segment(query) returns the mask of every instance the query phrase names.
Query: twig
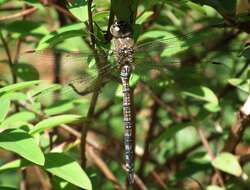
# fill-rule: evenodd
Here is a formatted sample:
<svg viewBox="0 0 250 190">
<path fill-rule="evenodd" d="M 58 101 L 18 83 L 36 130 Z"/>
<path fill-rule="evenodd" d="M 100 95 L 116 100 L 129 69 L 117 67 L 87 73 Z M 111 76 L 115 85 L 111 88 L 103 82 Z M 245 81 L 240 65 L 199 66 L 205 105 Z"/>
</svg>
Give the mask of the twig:
<svg viewBox="0 0 250 190">
<path fill-rule="evenodd" d="M 13 66 L 13 62 L 11 56 L 10 50 L 8 45 L 3 36 L 2 31 L 0 31 L 0 38 L 2 42 L 4 48 L 8 59 L 8 64 L 11 72 L 13 83 L 16 83 L 17 81 L 17 77 L 14 70 Z"/>
<path fill-rule="evenodd" d="M 250 154 L 243 154 L 245 155 L 241 155 L 239 158 L 240 164 L 243 165 L 247 164 L 250 160 Z"/>
<path fill-rule="evenodd" d="M 35 174 L 36 173 L 38 181 L 39 180 L 43 190 L 50 190 L 50 187 L 48 183 L 46 183 L 46 182 L 43 175 L 42 174 L 40 169 L 36 166 L 33 167 L 34 169 Z"/>
<path fill-rule="evenodd" d="M 23 7 L 2 7 L 1 9 L 0 7 L 0 12 L 11 11 L 18 11 L 23 9 Z"/>
<path fill-rule="evenodd" d="M 237 119 L 236 123 L 230 130 L 229 135 L 226 141 L 224 146 L 223 151 L 234 153 L 236 147 L 241 140 L 244 133 L 244 132 L 249 125 L 250 123 L 250 111 L 249 113 L 250 107 L 250 97 L 248 97 L 248 98 L 244 105 L 241 109 L 237 114 Z"/>
<path fill-rule="evenodd" d="M 188 106 L 184 100 L 180 96 L 180 100 L 183 105 L 185 110 L 191 121 L 193 126 L 194 126 L 197 131 L 197 132 L 199 135 L 201 141 L 205 149 L 208 153 L 211 158 L 211 159 L 215 159 L 215 156 L 209 144 L 207 139 L 204 134 L 203 130 L 199 126 L 197 122 L 191 112 Z M 220 185 L 223 186 L 224 186 L 223 178 L 219 170 L 215 169 L 215 173 L 218 178 L 217 178 Z"/>
<path fill-rule="evenodd" d="M 170 113 L 177 122 L 181 122 L 188 119 L 187 117 L 179 115 L 174 108 L 173 108 L 169 106 L 156 95 L 152 89 L 150 89 L 150 87 L 142 81 L 140 81 L 140 86 L 141 84 L 143 88 L 147 91 L 154 101 L 156 101 L 160 107 L 161 106 L 165 111 L 166 109 L 166 112 Z"/>
<path fill-rule="evenodd" d="M 27 9 L 15 14 L 10 15 L 6 16 L 0 17 L 0 21 L 4 21 L 14 19 L 16 19 L 20 17 L 26 16 L 32 14 L 37 11 L 37 8 L 36 7 L 32 7 L 32 8 Z"/>
<path fill-rule="evenodd" d="M 52 6 L 57 10 L 62 13 L 66 16 L 67 16 L 73 20 L 74 21 L 78 21 L 80 20 L 76 17 L 70 12 L 64 8 L 54 3 L 51 3 L 51 7 Z"/>
<path fill-rule="evenodd" d="M 101 170 L 108 180 L 110 180 L 114 185 L 115 189 L 119 190 L 123 190 L 125 189 L 121 187 L 121 186 L 117 180 L 117 179 L 107 166 L 101 158 L 95 153 L 93 148 L 92 147 L 88 147 L 90 148 L 87 148 L 87 151 L 89 155 L 90 155 L 92 159 L 95 163 Z"/>
<path fill-rule="evenodd" d="M 81 165 L 84 169 L 86 166 L 86 155 L 85 157 L 86 150 L 85 152 L 86 140 L 87 134 L 90 123 L 90 121 L 93 116 L 97 101 L 99 93 L 99 90 L 101 86 L 101 82 L 99 79 L 98 81 L 92 96 L 90 106 L 88 111 L 86 120 L 83 124 L 82 128 L 81 129 Z M 94 51 L 96 63 L 99 64 L 98 59 L 99 61 L 95 47 L 95 40 L 93 24 L 92 13 L 91 9 L 93 0 L 88 0 L 88 22 L 89 30 L 91 38 L 91 46 L 93 51 Z"/>
<path fill-rule="evenodd" d="M 86 145 L 86 139 L 88 130 L 91 120 L 92 116 L 93 116 L 97 101 L 99 93 L 99 91 L 97 87 L 96 89 L 92 96 L 90 105 L 87 116 L 86 120 L 83 124 L 82 128 L 81 129 L 81 144 L 81 165 L 84 169 L 86 166 L 86 157 L 85 155 L 86 151 L 85 149 Z"/>
<path fill-rule="evenodd" d="M 107 31 L 105 35 L 107 41 L 110 41 L 112 38 L 112 36 L 110 32 L 110 28 L 114 21 L 114 14 L 113 9 L 110 9 L 109 21 L 108 24 Z"/>
<path fill-rule="evenodd" d="M 160 177 L 155 171 L 152 171 L 151 173 L 155 180 L 163 189 L 167 189 L 167 187 L 164 182 Z"/>
<path fill-rule="evenodd" d="M 156 121 L 157 121 L 157 112 L 159 109 L 158 103 L 156 102 L 155 101 L 151 108 L 151 120 L 150 122 L 148 131 L 145 139 L 144 146 L 144 152 L 141 158 L 141 162 L 138 171 L 138 175 L 142 178 L 143 178 L 143 174 L 145 166 L 145 162 L 146 163 L 149 156 L 149 146 L 151 142 Z"/>
</svg>

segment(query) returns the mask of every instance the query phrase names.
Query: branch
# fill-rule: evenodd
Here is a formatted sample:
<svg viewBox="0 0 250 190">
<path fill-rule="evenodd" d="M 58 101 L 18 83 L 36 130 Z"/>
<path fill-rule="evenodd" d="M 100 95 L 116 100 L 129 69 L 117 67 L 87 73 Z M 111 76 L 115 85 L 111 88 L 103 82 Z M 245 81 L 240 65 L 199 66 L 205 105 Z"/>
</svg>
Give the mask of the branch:
<svg viewBox="0 0 250 190">
<path fill-rule="evenodd" d="M 142 179 L 143 175 L 144 169 L 149 156 L 149 146 L 151 142 L 153 134 L 153 129 L 154 131 L 155 124 L 157 121 L 157 112 L 159 109 L 158 103 L 156 102 L 155 101 L 151 108 L 151 120 L 150 122 L 148 131 L 145 139 L 144 146 L 144 150 L 143 154 L 141 158 L 141 162 L 138 170 L 138 174 Z"/>
<path fill-rule="evenodd" d="M 9 69 L 10 69 L 13 81 L 13 83 L 16 83 L 17 81 L 17 77 L 14 70 L 13 65 L 13 63 L 9 47 L 6 41 L 3 36 L 2 32 L 0 30 L 0 38 L 1 40 L 6 53 L 8 60 Z"/>
<path fill-rule="evenodd" d="M 37 11 L 37 8 L 36 7 L 32 7 L 32 8 L 27 9 L 15 14 L 10 15 L 6 16 L 0 17 L 0 21 L 4 21 L 13 19 L 17 19 L 17 18 L 25 16 L 30 15 Z"/>
<path fill-rule="evenodd" d="M 237 114 L 237 119 L 236 123 L 230 130 L 229 136 L 228 137 L 226 141 L 224 146 L 223 151 L 234 153 L 236 147 L 241 140 L 244 133 L 244 132 L 249 125 L 250 123 L 250 95 L 247 100 L 243 106 Z"/>
</svg>

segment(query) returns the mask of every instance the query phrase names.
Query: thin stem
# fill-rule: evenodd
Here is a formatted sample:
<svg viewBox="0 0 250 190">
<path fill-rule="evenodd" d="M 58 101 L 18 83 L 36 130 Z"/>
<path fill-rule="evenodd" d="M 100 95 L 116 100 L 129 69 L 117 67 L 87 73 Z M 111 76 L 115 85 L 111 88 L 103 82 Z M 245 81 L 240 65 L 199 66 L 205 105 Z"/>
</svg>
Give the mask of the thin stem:
<svg viewBox="0 0 250 190">
<path fill-rule="evenodd" d="M 142 178 L 143 178 L 143 174 L 145 166 L 146 163 L 149 157 L 150 152 L 149 151 L 149 146 L 151 142 L 155 125 L 155 124 L 157 121 L 157 112 L 159 109 L 158 103 L 156 102 L 155 101 L 151 108 L 151 120 L 149 126 L 149 127 L 145 141 L 144 146 L 144 152 L 141 158 L 141 163 L 138 171 L 138 175 Z"/>
<path fill-rule="evenodd" d="M 91 122 L 91 120 L 92 116 L 93 116 L 97 101 L 99 93 L 99 89 L 95 89 L 97 90 L 93 93 L 91 100 L 90 106 L 88 112 L 86 120 L 83 124 L 82 128 L 81 129 L 81 144 L 80 142 L 81 148 L 81 164 L 82 168 L 85 168 L 86 166 L 86 155 L 85 157 L 86 149 L 86 141 L 88 129 Z"/>
<path fill-rule="evenodd" d="M 98 80 L 95 90 L 92 96 L 90 106 L 87 114 L 87 118 L 83 125 L 81 129 L 81 144 L 80 142 L 81 148 L 81 164 L 82 168 L 85 168 L 86 166 L 86 155 L 85 157 L 86 149 L 86 141 L 88 129 L 91 121 L 92 116 L 93 118 L 94 111 L 96 106 L 99 93 L 99 90 L 101 86 L 101 82 L 102 81 Z M 93 0 L 88 0 L 88 26 L 90 34 L 91 40 L 91 47 L 94 52 L 95 56 L 95 58 L 97 65 L 99 62 L 97 61 L 99 61 L 95 47 L 95 40 L 93 24 L 92 13 L 91 9 Z"/>
<path fill-rule="evenodd" d="M 4 48 L 8 59 L 8 64 L 11 72 L 13 83 L 16 83 L 17 81 L 17 77 L 14 70 L 13 65 L 13 63 L 9 47 L 6 41 L 3 36 L 2 31 L 0 31 L 0 38 L 2 42 Z"/>
<path fill-rule="evenodd" d="M 32 8 L 27 9 L 18 13 L 6 16 L 0 17 L 0 21 L 4 21 L 13 19 L 17 19 L 17 18 L 25 16 L 30 15 L 37 11 L 37 8 L 36 7 L 32 7 Z"/>
<path fill-rule="evenodd" d="M 186 111 L 186 112 L 197 132 L 204 147 L 207 151 L 209 155 L 212 159 L 215 159 L 215 156 L 208 142 L 208 140 L 205 136 L 203 130 L 200 128 L 198 123 L 195 118 L 192 114 L 188 106 L 185 101 L 184 101 L 182 97 L 178 96 Z M 215 169 L 215 173 L 218 178 L 217 178 L 220 185 L 223 186 L 224 186 L 223 178 L 219 170 Z"/>
</svg>

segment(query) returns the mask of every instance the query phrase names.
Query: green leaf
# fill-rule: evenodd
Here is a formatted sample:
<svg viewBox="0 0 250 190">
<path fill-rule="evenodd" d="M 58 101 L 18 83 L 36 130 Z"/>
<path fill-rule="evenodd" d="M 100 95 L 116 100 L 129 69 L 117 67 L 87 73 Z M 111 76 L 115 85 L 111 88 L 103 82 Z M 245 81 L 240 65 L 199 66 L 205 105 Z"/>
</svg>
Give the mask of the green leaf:
<svg viewBox="0 0 250 190">
<path fill-rule="evenodd" d="M 82 120 L 83 118 L 82 116 L 76 115 L 71 114 L 73 115 L 67 114 L 69 115 L 62 115 L 49 118 L 44 120 L 40 122 L 36 125 L 35 126 L 31 131 L 30 129 L 30 134 L 34 135 L 32 134 L 38 133 L 47 129 L 50 129 L 58 126 L 62 124 L 70 123 Z"/>
<path fill-rule="evenodd" d="M 0 172 L 6 172 L 4 171 L 14 170 L 24 167 L 31 165 L 31 162 L 28 161 L 24 159 L 19 159 L 12 161 L 0 166 Z"/>
<path fill-rule="evenodd" d="M 136 21 L 136 24 L 140 24 L 139 25 L 145 22 L 149 17 L 153 15 L 154 12 L 152 11 L 147 11 L 145 12 L 138 17 Z"/>
<path fill-rule="evenodd" d="M 245 60 L 250 60 L 250 47 L 248 46 L 249 47 L 245 48 L 241 54 L 243 56 L 247 59 Z"/>
<path fill-rule="evenodd" d="M 37 50 L 43 50 L 47 48 L 56 46 L 58 43 L 62 42 L 67 39 L 79 36 L 85 36 L 87 31 L 84 30 L 86 26 L 85 25 L 84 23 L 75 23 L 59 28 L 56 32 L 52 32 L 42 38 L 39 43 L 36 49 Z"/>
<path fill-rule="evenodd" d="M 29 4 L 34 7 L 38 8 L 40 10 L 44 10 L 44 6 L 36 0 L 25 0 L 26 3 Z"/>
<path fill-rule="evenodd" d="M 39 37 L 43 37 L 41 36 L 48 33 L 48 31 L 45 26 L 38 22 L 35 22 L 27 20 L 18 20 L 20 21 L 15 21 L 5 25 L 2 25 L 2 27 L 10 32 L 18 34 L 18 37 L 23 36 L 31 35 Z"/>
<path fill-rule="evenodd" d="M 183 94 L 184 95 L 192 97 L 196 99 L 201 100 L 207 102 L 204 107 L 209 111 L 214 112 L 218 111 L 220 110 L 219 103 L 218 99 L 214 92 L 210 89 L 204 86 L 198 86 L 200 87 L 195 87 L 187 91 L 182 92 Z"/>
<path fill-rule="evenodd" d="M 0 133 L 0 147 L 7 150 L 14 152 L 26 159 L 30 161 L 39 165 L 43 165 L 45 160 L 42 152 L 38 145 L 33 137 L 24 131 L 19 129 L 8 129 Z"/>
<path fill-rule="evenodd" d="M 25 81 L 38 80 L 39 78 L 39 73 L 34 66 L 27 64 L 22 64 L 18 63 L 20 64 L 15 64 L 14 63 L 13 68 L 18 77 Z"/>
<path fill-rule="evenodd" d="M 87 0 L 73 0 L 75 1 L 71 1 L 69 2 L 69 6 L 68 8 L 73 15 L 77 18 L 79 19 L 79 21 L 83 22 L 87 21 L 88 17 L 88 11 Z"/>
<path fill-rule="evenodd" d="M 47 94 L 49 94 L 51 92 L 57 91 L 61 89 L 62 87 L 62 85 L 58 84 L 48 84 L 50 85 L 43 86 L 39 86 L 36 88 L 34 88 L 29 91 L 28 92 L 28 96 L 33 97 L 39 97 L 41 94 L 41 96 Z"/>
<path fill-rule="evenodd" d="M 26 123 L 35 119 L 36 117 L 36 115 L 32 112 L 24 111 L 20 111 L 22 112 L 18 112 L 14 114 L 13 114 L 6 119 L 0 126 L 3 127 L 16 127 Z"/>
<path fill-rule="evenodd" d="M 44 111 L 46 115 L 56 115 L 61 114 L 70 110 L 74 108 L 74 102 L 70 100 L 71 101 L 65 100 L 61 100 L 63 101 L 59 101 L 57 102 L 51 106 L 46 108 Z"/>
<path fill-rule="evenodd" d="M 9 92 L 11 93 L 6 93 L 1 97 L 6 98 L 12 101 L 23 101 L 27 100 L 27 98 L 26 94 L 19 92 Z"/>
<path fill-rule="evenodd" d="M 6 92 L 10 92 L 24 89 L 40 83 L 42 81 L 40 80 L 36 80 L 34 81 L 20 82 L 18 83 L 9 85 L 2 88 L 0 88 L 0 93 Z"/>
<path fill-rule="evenodd" d="M 227 190 L 223 187 L 221 187 L 214 185 L 210 185 L 212 186 L 209 186 L 205 189 L 208 190 Z"/>
<path fill-rule="evenodd" d="M 250 87 L 249 83 L 245 80 L 237 78 L 230 78 L 232 79 L 228 79 L 228 83 L 236 87 L 244 92 L 249 93 L 250 91 Z"/>
<path fill-rule="evenodd" d="M 230 153 L 225 152 L 220 154 L 212 161 L 212 165 L 216 168 L 232 175 L 239 177 L 242 175 L 242 171 L 243 172 L 241 167 L 236 156 Z"/>
<path fill-rule="evenodd" d="M 3 190 L 18 190 L 20 189 L 10 187 L 2 186 L 0 186 L 0 189 Z"/>
<path fill-rule="evenodd" d="M 84 189 L 91 190 L 92 188 L 91 182 L 86 174 L 75 160 L 68 156 L 62 153 L 50 153 L 45 155 L 45 163 L 44 168 L 49 172 L 56 176 L 65 180 L 75 185 Z"/>
<path fill-rule="evenodd" d="M 236 0 L 229 0 L 231 1 L 225 0 L 191 0 L 192 2 L 202 5 L 206 5 L 210 6 L 214 8 L 223 15 L 227 14 L 228 15 L 234 15 L 236 6 Z"/>
<path fill-rule="evenodd" d="M 93 20 L 96 22 L 101 20 L 104 19 L 108 18 L 108 17 L 110 13 L 110 11 L 102 11 L 97 13 L 93 16 Z"/>
<path fill-rule="evenodd" d="M 7 98 L 0 97 L 0 109 L 1 107 L 0 112 L 0 123 L 4 120 L 7 115 L 9 111 L 10 105 L 10 100 Z"/>
<path fill-rule="evenodd" d="M 165 141 L 169 140 L 174 137 L 174 136 L 177 132 L 182 130 L 183 129 L 188 125 L 184 124 L 186 125 L 182 124 L 178 124 L 173 127 L 169 127 L 164 130 L 159 137 L 154 140 L 154 144 L 156 145 L 163 141 L 164 139 Z"/>
</svg>

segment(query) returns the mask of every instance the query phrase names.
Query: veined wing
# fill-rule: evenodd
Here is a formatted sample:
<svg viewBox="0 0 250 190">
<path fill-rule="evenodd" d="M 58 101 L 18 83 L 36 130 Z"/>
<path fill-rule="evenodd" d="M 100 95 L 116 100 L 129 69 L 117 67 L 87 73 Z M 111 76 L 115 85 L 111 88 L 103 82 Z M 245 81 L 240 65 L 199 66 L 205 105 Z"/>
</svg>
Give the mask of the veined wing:
<svg viewBox="0 0 250 190">
<path fill-rule="evenodd" d="M 113 75 L 116 65 L 112 62 L 106 62 L 107 56 L 109 56 L 105 53 L 95 55 L 100 57 L 103 61 L 101 66 L 97 68 L 96 64 L 93 64 L 94 56 L 93 54 L 89 54 L 89 52 L 64 52 L 59 50 L 47 49 L 44 51 L 29 51 L 23 54 L 22 53 L 22 58 L 26 58 L 28 60 L 32 60 L 32 64 L 35 64 L 40 72 L 54 76 L 52 80 L 56 78 L 56 77 L 60 77 L 60 79 L 64 85 L 53 85 L 48 88 L 38 89 L 30 94 L 34 97 L 43 97 L 49 94 L 49 92 L 58 90 L 64 95 L 74 96 L 77 95 L 85 95 L 93 91 L 97 84 L 101 86 L 108 80 L 112 79 L 111 72 Z M 59 67 L 59 71 L 55 71 L 55 66 Z"/>
</svg>

